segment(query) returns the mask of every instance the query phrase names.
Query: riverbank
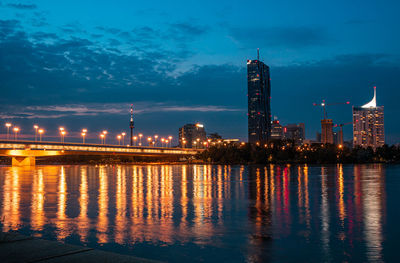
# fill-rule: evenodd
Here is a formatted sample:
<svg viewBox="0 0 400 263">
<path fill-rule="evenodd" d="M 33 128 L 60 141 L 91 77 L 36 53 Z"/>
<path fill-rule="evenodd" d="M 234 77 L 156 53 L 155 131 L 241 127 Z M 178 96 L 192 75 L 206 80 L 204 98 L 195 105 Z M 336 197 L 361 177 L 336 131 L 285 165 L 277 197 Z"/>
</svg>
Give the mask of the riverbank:
<svg viewBox="0 0 400 263">
<path fill-rule="evenodd" d="M 0 232 L 0 262 L 8 263 L 27 262 L 61 262 L 65 263 L 86 262 L 107 263 L 105 262 L 126 263 L 130 262 L 135 263 L 153 263 L 160 262 L 152 260 L 114 253 L 98 250 L 86 247 L 66 244 L 55 241 L 50 241 L 22 235 L 15 232 Z"/>
</svg>

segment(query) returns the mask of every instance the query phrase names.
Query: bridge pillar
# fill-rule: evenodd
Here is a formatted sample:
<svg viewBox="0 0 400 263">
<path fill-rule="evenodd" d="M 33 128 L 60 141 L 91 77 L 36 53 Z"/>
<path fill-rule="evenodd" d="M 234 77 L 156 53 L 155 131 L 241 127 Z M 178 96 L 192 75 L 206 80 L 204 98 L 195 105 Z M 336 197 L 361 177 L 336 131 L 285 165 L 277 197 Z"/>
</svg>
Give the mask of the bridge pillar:
<svg viewBox="0 0 400 263">
<path fill-rule="evenodd" d="M 35 166 L 35 157 L 12 157 L 12 166 Z"/>
</svg>

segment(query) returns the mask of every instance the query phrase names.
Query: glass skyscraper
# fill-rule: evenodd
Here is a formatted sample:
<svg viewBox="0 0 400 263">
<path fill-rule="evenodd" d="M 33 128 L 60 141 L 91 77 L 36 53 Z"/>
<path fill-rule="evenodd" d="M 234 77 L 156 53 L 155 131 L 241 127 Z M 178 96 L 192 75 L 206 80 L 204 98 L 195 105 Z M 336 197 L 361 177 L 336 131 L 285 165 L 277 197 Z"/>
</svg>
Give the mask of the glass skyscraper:
<svg viewBox="0 0 400 263">
<path fill-rule="evenodd" d="M 248 141 L 251 143 L 258 143 L 262 144 L 268 141 L 271 135 L 271 111 L 270 102 L 271 92 L 269 67 L 259 60 L 259 55 L 257 60 L 247 60 L 248 97 Z"/>
</svg>

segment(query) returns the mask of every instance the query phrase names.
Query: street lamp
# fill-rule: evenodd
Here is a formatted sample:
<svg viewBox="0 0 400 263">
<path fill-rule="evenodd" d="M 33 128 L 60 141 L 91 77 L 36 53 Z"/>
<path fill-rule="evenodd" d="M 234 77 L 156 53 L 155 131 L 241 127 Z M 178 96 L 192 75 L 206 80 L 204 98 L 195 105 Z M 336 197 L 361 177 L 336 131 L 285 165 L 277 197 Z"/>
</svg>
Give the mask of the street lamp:
<svg viewBox="0 0 400 263">
<path fill-rule="evenodd" d="M 82 133 L 81 133 L 83 141 L 83 145 L 85 142 L 85 138 L 87 131 L 87 129 L 82 129 Z"/>
<path fill-rule="evenodd" d="M 170 143 L 170 147 L 172 147 L 172 138 L 174 137 L 170 136 L 168 138 Z"/>
<path fill-rule="evenodd" d="M 165 140 L 166 139 L 162 138 L 161 137 L 162 147 L 165 145 L 163 145 L 165 141 Z"/>
<path fill-rule="evenodd" d="M 7 139 L 9 139 L 9 130 L 12 125 L 11 123 L 6 123 L 5 125 L 7 128 Z"/>
<path fill-rule="evenodd" d="M 138 136 L 139 136 L 139 146 L 143 145 L 142 144 L 141 140 L 143 135 L 143 134 L 140 133 Z"/>
<path fill-rule="evenodd" d="M 149 137 L 147 138 L 148 142 L 148 143 L 149 148 L 152 140 L 152 139 L 153 138 Z"/>
<path fill-rule="evenodd" d="M 63 130 L 61 132 L 61 136 L 62 140 L 61 138 L 62 143 L 64 143 L 64 138 L 66 134 L 66 132 L 67 131 Z"/>
<path fill-rule="evenodd" d="M 168 147 L 168 142 L 170 141 L 166 140 L 165 139 L 166 147 Z"/>
<path fill-rule="evenodd" d="M 103 131 L 104 139 L 104 144 L 106 144 L 106 136 L 108 132 L 105 130 Z"/>
<path fill-rule="evenodd" d="M 185 148 L 186 141 L 184 139 L 182 142 L 183 148 Z"/>
<path fill-rule="evenodd" d="M 13 129 L 14 133 L 14 139 L 17 140 L 17 133 L 18 133 L 20 129 L 18 127 L 14 127 Z"/>
<path fill-rule="evenodd" d="M 154 140 L 155 138 L 154 142 L 154 146 L 156 146 L 157 140 L 158 139 L 158 135 L 154 135 Z"/>
<path fill-rule="evenodd" d="M 100 134 L 101 142 L 101 144 L 105 144 L 103 143 L 105 135 L 104 134 Z"/>
<path fill-rule="evenodd" d="M 127 133 L 123 132 L 121 133 L 123 141 L 122 145 L 126 145 L 124 143 L 124 138 L 126 134 Z"/>
<path fill-rule="evenodd" d="M 198 143 L 196 141 L 193 141 L 193 143 L 195 147 L 194 148 L 197 148 L 196 145 Z M 192 147 L 193 148 L 193 147 Z"/>
<path fill-rule="evenodd" d="M 39 126 L 35 124 L 33 127 L 35 130 L 35 141 L 37 141 L 37 137 Z"/>
<path fill-rule="evenodd" d="M 64 127 L 59 127 L 60 135 L 60 140 L 62 143 L 63 139 L 62 132 L 65 130 Z"/>
<path fill-rule="evenodd" d="M 133 137 L 134 143 L 135 147 L 136 146 L 137 136 L 135 136 Z"/>
<path fill-rule="evenodd" d="M 40 143 L 42 140 L 42 135 L 44 132 L 44 130 L 43 129 L 39 129 L 38 132 L 39 133 Z"/>
<path fill-rule="evenodd" d="M 119 146 L 120 144 L 122 135 L 121 137 L 121 135 L 117 135 L 118 143 Z"/>
<path fill-rule="evenodd" d="M 198 148 L 200 148 L 200 138 L 198 138 L 196 139 Z"/>
</svg>

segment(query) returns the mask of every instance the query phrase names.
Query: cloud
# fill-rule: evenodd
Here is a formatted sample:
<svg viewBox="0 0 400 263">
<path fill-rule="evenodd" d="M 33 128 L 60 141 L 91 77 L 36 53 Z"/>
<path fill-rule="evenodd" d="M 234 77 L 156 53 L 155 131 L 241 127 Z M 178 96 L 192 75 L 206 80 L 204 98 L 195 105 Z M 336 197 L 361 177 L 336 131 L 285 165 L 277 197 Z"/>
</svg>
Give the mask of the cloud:
<svg viewBox="0 0 400 263">
<path fill-rule="evenodd" d="M 37 9 L 37 5 L 33 4 L 25 4 L 20 3 L 16 4 L 7 4 L 7 7 L 13 8 L 21 10 L 32 10 Z"/>
<path fill-rule="evenodd" d="M 263 27 L 241 28 L 240 27 L 232 28 L 229 31 L 230 36 L 243 48 L 270 47 L 281 47 L 294 49 L 325 45 L 333 41 L 327 37 L 326 31 L 318 27 L 311 27 L 299 26 L 297 27 Z"/>
</svg>

